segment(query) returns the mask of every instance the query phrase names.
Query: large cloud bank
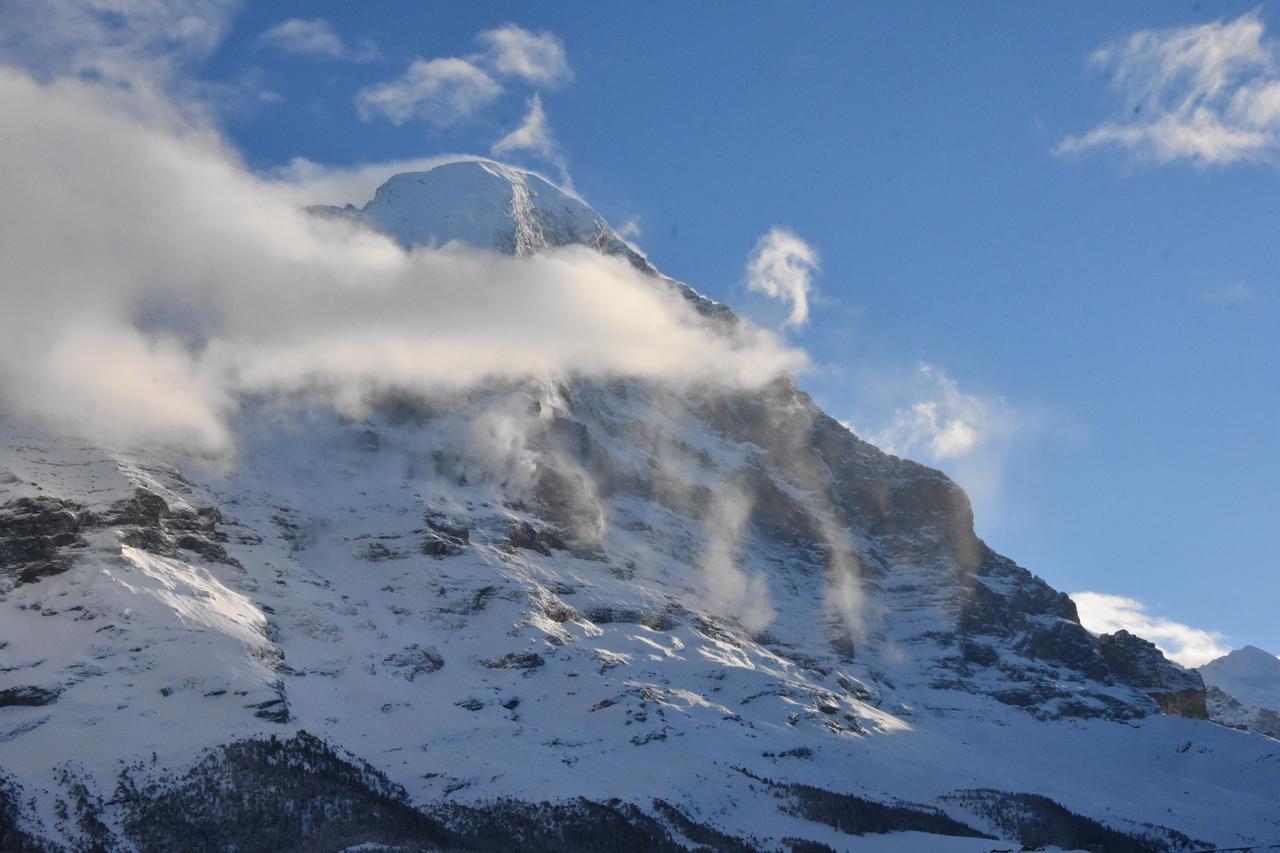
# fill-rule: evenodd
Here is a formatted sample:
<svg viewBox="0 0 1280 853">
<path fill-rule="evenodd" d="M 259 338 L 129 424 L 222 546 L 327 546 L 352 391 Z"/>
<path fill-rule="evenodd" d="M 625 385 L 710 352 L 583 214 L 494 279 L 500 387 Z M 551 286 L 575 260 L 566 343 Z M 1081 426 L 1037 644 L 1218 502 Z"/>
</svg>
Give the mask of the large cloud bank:
<svg viewBox="0 0 1280 853">
<path fill-rule="evenodd" d="M 0 216 L 0 255 L 6 259 L 0 290 L 0 414 L 115 443 L 167 442 L 214 455 L 234 447 L 228 421 L 246 395 L 282 395 L 360 413 L 378 394 L 395 388 L 428 393 L 493 379 L 582 374 L 749 387 L 801 366 L 804 356 L 751 326 L 715 331 L 682 300 L 623 263 L 582 248 L 517 259 L 459 246 L 405 253 L 386 239 L 343 223 L 308 216 L 296 185 L 251 174 L 217 131 L 161 103 L 112 87 L 65 78 L 40 83 L 18 70 L 0 68 L 0 112 L 7 117 L 0 160 L 7 201 Z"/>
</svg>

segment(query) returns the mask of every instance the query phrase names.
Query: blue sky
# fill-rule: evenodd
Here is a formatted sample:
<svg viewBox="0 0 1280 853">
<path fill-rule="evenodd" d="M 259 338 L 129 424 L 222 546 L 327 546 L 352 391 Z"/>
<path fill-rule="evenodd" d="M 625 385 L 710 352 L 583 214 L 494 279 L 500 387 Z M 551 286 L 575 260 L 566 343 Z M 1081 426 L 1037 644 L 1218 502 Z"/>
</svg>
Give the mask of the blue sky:
<svg viewBox="0 0 1280 853">
<path fill-rule="evenodd" d="M 890 449 L 943 468 L 974 494 L 979 534 L 1059 588 L 1133 598 L 1094 600 L 1099 617 L 1141 628 L 1168 647 L 1257 645 L 1280 652 L 1274 608 L 1280 589 L 1270 524 L 1278 516 L 1280 242 L 1275 238 L 1280 138 L 1280 14 L 1237 3 L 619 4 L 273 2 L 235 9 L 181 71 L 252 169 L 273 173 L 298 158 L 333 167 L 462 152 L 485 154 L 526 120 L 536 95 L 546 122 L 500 151 L 505 159 L 563 177 L 617 227 L 627 223 L 656 266 L 770 326 L 781 327 L 789 308 L 747 290 L 745 268 L 755 242 L 777 225 L 790 229 L 819 255 L 807 322 L 783 330 L 815 363 L 802 382 L 829 412 Z M 495 30 L 510 23 L 524 30 L 535 62 L 504 67 Z M 405 101 L 402 89 L 413 64 L 449 73 L 432 99 Z"/>
</svg>

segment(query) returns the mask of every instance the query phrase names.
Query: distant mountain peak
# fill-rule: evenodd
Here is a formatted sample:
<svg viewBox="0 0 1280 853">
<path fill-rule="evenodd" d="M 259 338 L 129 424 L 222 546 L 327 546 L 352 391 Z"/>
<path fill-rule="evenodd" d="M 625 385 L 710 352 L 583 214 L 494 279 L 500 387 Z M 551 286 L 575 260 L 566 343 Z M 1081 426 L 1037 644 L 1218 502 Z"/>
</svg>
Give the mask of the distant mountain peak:
<svg viewBox="0 0 1280 853">
<path fill-rule="evenodd" d="M 1200 669 L 1229 667 L 1238 670 L 1247 669 L 1273 673 L 1280 678 L 1280 658 L 1260 648 L 1250 645 L 1246 645 L 1218 658 L 1205 665 Z"/>
<path fill-rule="evenodd" d="M 1262 649 L 1252 646 L 1245 646 L 1202 666 L 1199 670 L 1207 686 L 1215 687 L 1246 705 L 1280 711 L 1280 659 Z"/>
</svg>

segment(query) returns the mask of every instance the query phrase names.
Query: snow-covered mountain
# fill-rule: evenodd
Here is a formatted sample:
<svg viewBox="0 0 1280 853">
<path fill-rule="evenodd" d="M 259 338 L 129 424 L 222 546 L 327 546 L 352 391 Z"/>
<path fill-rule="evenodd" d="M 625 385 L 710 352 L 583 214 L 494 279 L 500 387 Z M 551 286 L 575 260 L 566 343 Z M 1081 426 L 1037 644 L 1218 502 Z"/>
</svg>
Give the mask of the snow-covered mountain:
<svg viewBox="0 0 1280 853">
<path fill-rule="evenodd" d="M 236 420 L 237 462 L 217 469 L 174 449 L 105 447 L 5 426 L 0 466 L 0 849 L 584 849 L 985 850 L 1017 844 L 1098 850 L 1187 850 L 1280 840 L 1280 748 L 1273 739 L 1208 723 L 1201 676 L 1169 663 L 1151 643 L 1123 632 L 1097 638 L 1080 626 L 1072 600 L 975 537 L 967 496 L 940 472 L 881 452 L 826 415 L 786 377 L 756 391 L 550 376 L 540 381 L 501 381 L 426 397 L 391 395 L 359 422 L 319 408 L 282 416 L 270 400 L 246 401 Z M 725 308 L 662 276 L 582 201 L 534 175 L 484 160 L 392 177 L 366 206 L 317 210 L 365 223 L 410 248 L 459 241 L 520 256 L 578 243 L 621 257 L 728 326 L 740 322 Z"/>
<path fill-rule="evenodd" d="M 453 240 L 523 256 L 555 246 L 578 244 L 595 246 L 606 252 L 631 252 L 599 216 L 579 198 L 554 186 L 541 177 L 491 161 L 473 160 L 444 164 L 428 171 L 397 174 L 384 183 L 364 207 L 317 207 L 316 212 L 359 220 L 390 236 L 405 247 L 438 245 Z"/>
<path fill-rule="evenodd" d="M 1211 719 L 1224 724 L 1280 738 L 1280 659 L 1265 651 L 1252 646 L 1245 646 L 1200 667 L 1199 671 L 1207 688 L 1207 703 Z"/>
<path fill-rule="evenodd" d="M 1245 646 L 1199 667 L 1198 670 L 1207 686 L 1216 687 L 1230 694 L 1240 701 L 1248 704 L 1280 709 L 1280 658 L 1254 646 Z"/>
</svg>

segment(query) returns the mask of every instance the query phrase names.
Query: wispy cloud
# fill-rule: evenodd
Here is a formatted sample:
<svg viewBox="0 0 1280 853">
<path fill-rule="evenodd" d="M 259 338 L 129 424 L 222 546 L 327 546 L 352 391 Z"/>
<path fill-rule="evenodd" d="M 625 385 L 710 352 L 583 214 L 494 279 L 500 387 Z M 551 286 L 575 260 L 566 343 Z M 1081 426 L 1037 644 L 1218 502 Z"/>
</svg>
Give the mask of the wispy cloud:
<svg viewBox="0 0 1280 853">
<path fill-rule="evenodd" d="M 550 127 L 539 93 L 535 92 L 528 100 L 528 111 L 521 124 L 499 140 L 491 147 L 491 153 L 496 157 L 506 157 L 519 152 L 528 152 L 556 166 L 560 173 L 561 183 L 569 183 L 567 163 Z"/>
<path fill-rule="evenodd" d="M 1256 301 L 1258 296 L 1255 290 L 1243 281 L 1237 281 L 1228 286 L 1208 293 L 1205 297 L 1210 301 L 1229 306 L 1238 306 L 1252 303 Z"/>
<path fill-rule="evenodd" d="M 982 396 L 962 391 L 956 381 L 932 364 L 921 364 L 917 370 L 915 385 L 925 397 L 895 411 L 891 421 L 871 435 L 873 440 L 888 452 L 901 456 L 912 456 L 934 460 L 951 460 L 967 456 L 1005 431 L 1012 416 L 1009 405 L 1002 398 Z"/>
<path fill-rule="evenodd" d="M 412 120 L 421 120 L 439 127 L 447 126 L 469 117 L 495 100 L 504 90 L 487 72 L 463 58 L 440 58 L 430 60 L 415 60 L 399 78 L 365 88 L 357 94 L 356 103 L 360 116 L 366 120 L 381 116 L 397 126 Z"/>
<path fill-rule="evenodd" d="M 574 78 L 562 41 L 550 32 L 531 32 L 511 23 L 495 29 L 481 32 L 475 38 L 486 50 L 464 56 L 415 60 L 399 78 L 365 88 L 356 95 L 356 106 L 362 119 L 384 118 L 397 126 L 417 119 L 441 128 L 461 123 L 488 107 L 508 90 L 497 78 L 505 78 L 537 88 L 550 89 L 561 85 Z M 497 158 L 526 152 L 556 166 L 561 184 L 571 185 L 566 159 L 553 134 L 539 90 L 528 97 L 526 114 L 520 124 L 497 140 L 489 150 Z M 314 39 L 317 50 L 337 50 L 342 43 L 328 30 L 306 30 L 307 41 Z"/>
<path fill-rule="evenodd" d="M 978 522 L 994 523 L 1002 516 L 1005 473 L 1011 451 L 1018 443 L 1029 439 L 1042 429 L 1042 417 L 1019 409 L 1001 395 L 967 390 L 941 368 L 923 362 L 910 371 L 886 369 L 865 369 L 855 377 L 857 407 L 846 423 L 850 429 L 890 453 L 939 468 L 955 479 L 972 498 Z"/>
<path fill-rule="evenodd" d="M 1086 628 L 1095 633 L 1111 633 L 1123 629 L 1152 642 L 1169 658 L 1187 667 L 1200 666 L 1231 651 L 1221 633 L 1196 628 L 1168 619 L 1150 614 L 1145 604 L 1135 599 L 1110 594 L 1090 592 L 1071 593 L 1077 607 L 1081 622 Z"/>
<path fill-rule="evenodd" d="M 616 233 L 624 240 L 637 240 L 642 236 L 643 230 L 638 216 L 632 216 L 626 220 L 616 229 Z"/>
<path fill-rule="evenodd" d="M 514 24 L 507 25 L 480 33 L 477 40 L 487 48 L 486 60 L 497 73 L 520 78 L 533 85 L 551 88 L 564 84 L 573 78 L 573 72 L 568 62 L 564 46 L 560 39 L 550 32 L 533 33 Z"/>
<path fill-rule="evenodd" d="M 1105 146 L 1116 146 L 1141 159 L 1161 163 L 1184 159 L 1200 165 L 1221 165 L 1242 161 L 1271 160 L 1280 148 L 1280 42 L 1265 37 L 1265 25 L 1256 11 L 1234 20 L 1166 30 L 1143 30 L 1094 52 L 1089 63 L 1106 74 L 1119 101 L 1117 115 L 1086 133 L 1063 139 L 1054 150 L 1064 155 Z"/>
<path fill-rule="evenodd" d="M 750 255 L 746 270 L 746 284 L 748 289 L 785 302 L 790 306 L 790 313 L 784 324 L 788 326 L 801 326 L 809 321 L 809 294 L 812 288 L 812 275 L 819 267 L 819 256 L 815 249 L 794 233 L 784 228 L 774 227 L 758 240 Z"/>
<path fill-rule="evenodd" d="M 0 60 L 17 64 L 43 76 L 63 74 L 81 75 L 146 89 L 168 82 L 178 68 L 209 55 L 224 40 L 239 0 L 172 0 L 168 2 L 101 2 L 97 0 L 8 0 L 0 5 Z"/>
<path fill-rule="evenodd" d="M 767 627 L 776 615 L 770 596 L 767 576 L 761 573 L 749 573 L 742 568 L 743 552 L 749 547 L 751 514 L 753 502 L 751 491 L 742 484 L 726 481 L 712 491 L 704 520 L 706 544 L 700 560 L 708 605 L 716 611 L 735 616 L 748 631 L 757 632 Z"/>
<path fill-rule="evenodd" d="M 511 78 L 534 87 L 555 88 L 574 78 L 561 40 L 549 32 L 533 33 L 511 23 L 495 29 L 481 32 L 476 39 L 486 50 L 465 56 L 415 60 L 399 78 L 367 87 L 357 94 L 356 105 L 360 116 L 367 121 L 378 116 L 398 125 L 417 119 L 441 128 L 463 122 L 495 102 L 507 89 L 497 78 Z M 521 123 L 492 144 L 491 154 L 502 157 L 525 151 L 558 167 L 561 183 L 571 184 L 563 154 L 550 127 L 540 93 L 536 91 L 529 97 L 527 113 Z M 341 41 L 327 26 L 313 27 L 324 22 L 290 21 L 296 25 L 288 36 L 321 52 L 344 51 Z"/>
<path fill-rule="evenodd" d="M 368 61 L 377 57 L 378 51 L 375 43 L 366 38 L 353 46 L 347 44 L 335 30 L 330 22 L 322 18 L 306 19 L 293 18 L 282 22 L 262 33 L 259 38 L 261 42 L 287 52 L 301 55 L 358 61 Z"/>
</svg>

